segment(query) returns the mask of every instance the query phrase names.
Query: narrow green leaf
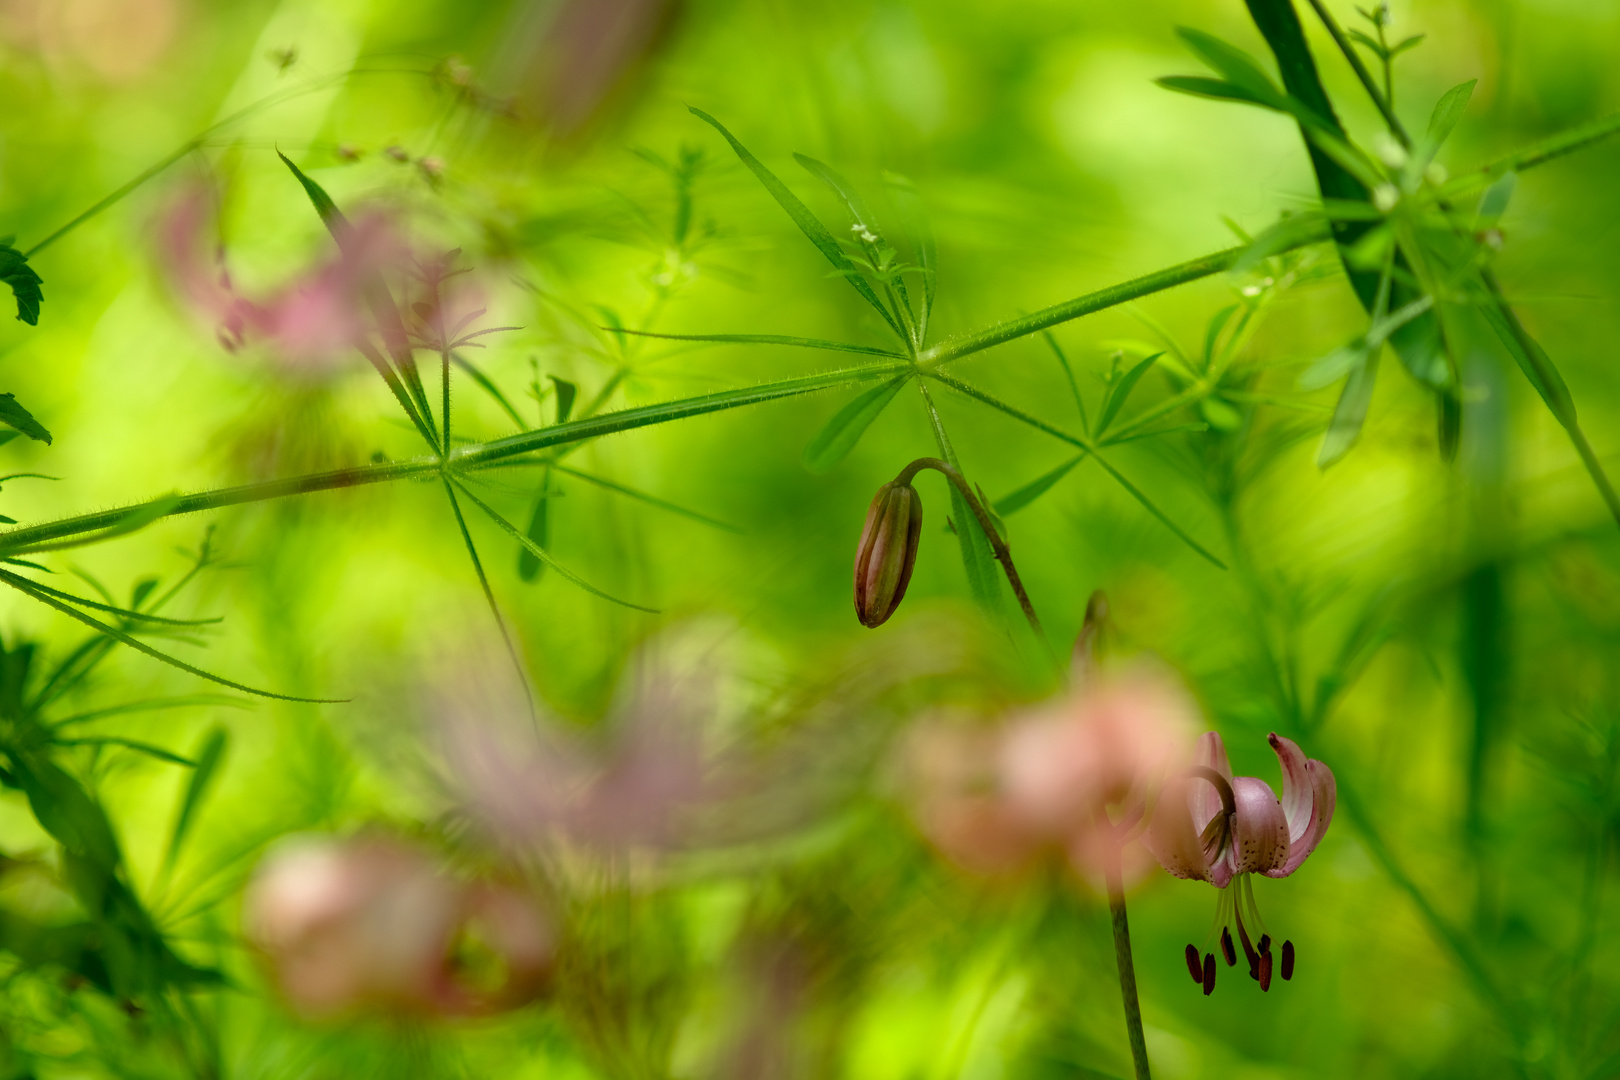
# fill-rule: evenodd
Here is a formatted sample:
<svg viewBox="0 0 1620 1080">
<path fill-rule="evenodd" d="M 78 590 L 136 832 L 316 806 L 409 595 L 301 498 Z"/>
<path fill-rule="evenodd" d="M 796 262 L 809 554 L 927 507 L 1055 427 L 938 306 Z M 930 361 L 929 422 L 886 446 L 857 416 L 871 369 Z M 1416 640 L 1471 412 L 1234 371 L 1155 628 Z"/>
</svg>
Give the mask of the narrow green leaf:
<svg viewBox="0 0 1620 1080">
<path fill-rule="evenodd" d="M 548 376 L 555 386 L 557 399 L 557 405 L 556 424 L 567 423 L 577 396 L 578 389 L 576 383 L 553 376 Z"/>
<path fill-rule="evenodd" d="M 1083 431 L 1089 438 L 1091 430 L 1089 418 L 1086 408 L 1070 363 L 1054 335 L 1049 331 L 1043 331 L 1043 336 L 1063 369 L 1071 389 L 1072 395 L 1077 407 Z"/>
<path fill-rule="evenodd" d="M 0 422 L 37 441 L 51 444 L 52 436 L 15 398 L 11 393 L 0 394 Z"/>
<path fill-rule="evenodd" d="M 1379 351 L 1374 349 L 1352 368 L 1328 428 L 1323 438 L 1317 458 L 1319 468 L 1325 469 L 1341 459 L 1358 440 L 1368 411 L 1376 379 Z"/>
<path fill-rule="evenodd" d="M 823 474 L 835 467 L 853 448 L 867 429 L 890 403 L 910 376 L 900 375 L 890 381 L 864 391 L 838 411 L 805 448 L 803 455 L 804 466 L 813 473 Z"/>
<path fill-rule="evenodd" d="M 921 197 L 914 184 L 906 177 L 893 173 L 885 173 L 884 177 L 891 199 L 899 213 L 901 222 L 916 259 L 923 272 L 925 300 L 920 337 L 925 337 L 927 321 L 934 303 L 937 274 L 937 252 L 935 239 L 922 203 Z"/>
<path fill-rule="evenodd" d="M 1431 115 L 1425 138 L 1427 143 L 1428 156 L 1432 156 L 1447 140 L 1463 116 L 1478 79 L 1470 79 L 1453 87 L 1440 97 Z"/>
<path fill-rule="evenodd" d="M 12 290 L 17 306 L 17 318 L 29 325 L 37 325 L 43 296 L 41 287 L 43 279 L 27 264 L 27 256 L 12 246 L 10 236 L 0 242 L 0 277 Z"/>
<path fill-rule="evenodd" d="M 451 360 L 473 379 L 474 383 L 486 392 L 506 413 L 520 430 L 527 430 L 528 426 L 518 412 L 493 381 L 475 365 L 457 353 L 451 353 Z"/>
<path fill-rule="evenodd" d="M 726 344 L 758 344 L 791 346 L 896 358 L 903 359 L 905 354 L 889 349 L 811 338 L 780 335 L 758 334 L 714 334 L 702 335 L 659 333 L 647 331 L 624 330 L 619 332 L 640 336 L 672 340 L 711 342 Z"/>
<path fill-rule="evenodd" d="M 194 767 L 175 817 L 164 859 L 164 866 L 171 865 L 180 851 L 199 808 L 210 791 L 214 779 L 223 761 L 228 744 L 228 733 L 224 728 L 215 726 L 206 736 L 196 755 Z"/>
<path fill-rule="evenodd" d="M 728 532 L 740 534 L 744 531 L 733 525 L 652 495 L 557 463 L 552 468 L 608 490 L 637 500 L 658 508 Z"/>
<path fill-rule="evenodd" d="M 656 614 L 659 610 L 616 598 L 588 583 L 561 564 L 542 548 L 471 491 L 459 478 L 452 477 L 451 482 L 499 527 L 548 566 L 554 569 L 563 577 L 589 593 L 607 601 L 635 610 Z"/>
<path fill-rule="evenodd" d="M 882 236 L 875 217 L 853 185 L 839 173 L 824 163 L 807 155 L 795 152 L 792 156 L 806 170 L 824 182 L 840 199 L 856 225 L 863 228 L 877 238 L 877 243 L 882 243 Z"/>
<path fill-rule="evenodd" d="M 293 174 L 302 186 L 321 219 L 330 228 L 346 224 L 346 219 L 330 197 L 321 186 L 306 175 L 288 158 L 278 150 L 277 155 Z"/>
<path fill-rule="evenodd" d="M 21 784 L 37 821 L 69 854 L 86 861 L 110 877 L 121 860 L 117 842 L 104 811 L 77 780 L 49 759 L 37 753 L 14 753 L 9 755 L 13 773 Z"/>
<path fill-rule="evenodd" d="M 193 666 L 149 646 L 115 627 L 103 623 L 44 592 L 34 583 L 8 571 L 0 570 L 0 581 L 112 639 L 170 666 L 227 687 L 258 696 L 294 702 L 324 704 L 346 703 L 340 699 L 313 699 L 280 694 L 256 688 L 229 680 Z"/>
<path fill-rule="evenodd" d="M 1099 465 L 1146 509 L 1180 539 L 1200 555 L 1217 567 L 1223 570 L 1227 569 L 1226 564 L 1202 546 L 1160 509 L 1139 489 L 1100 455 L 1092 455 Z"/>
<path fill-rule="evenodd" d="M 34 588 L 62 600 L 95 610 L 117 615 L 126 620 L 137 622 L 147 622 L 169 626 L 190 627 L 217 624 L 223 621 L 222 617 L 191 620 L 169 618 L 98 602 L 47 586 L 38 582 L 29 582 Z"/>
<path fill-rule="evenodd" d="M 1099 435 L 1105 433 L 1143 375 L 1164 354 L 1160 352 L 1149 356 L 1131 368 L 1121 380 L 1113 387 L 1104 403 L 1098 419 L 1097 430 Z"/>
<path fill-rule="evenodd" d="M 1527 334 L 1516 334 L 1515 329 L 1500 305 L 1487 300 L 1479 305 L 1481 311 L 1521 370 L 1556 419 L 1567 428 L 1576 423 L 1576 413 L 1573 399 L 1559 371 L 1539 344 Z"/>
<path fill-rule="evenodd" d="M 543 470 L 526 535 L 537 546 L 543 549 L 549 546 L 549 505 L 551 497 L 551 470 L 549 466 Z M 519 578 L 525 582 L 533 582 L 539 579 L 545 565 L 528 547 L 520 545 L 518 567 Z"/>
<path fill-rule="evenodd" d="M 734 151 L 806 236 L 838 271 L 843 273 L 855 289 L 880 315 L 902 341 L 906 340 L 906 335 L 876 294 L 839 247 L 834 237 L 809 209 L 781 180 L 756 158 L 714 117 L 700 109 L 689 107 L 690 112 L 716 129 L 728 142 Z"/>
<path fill-rule="evenodd" d="M 90 737 L 58 740 L 58 745 L 67 746 L 113 746 L 134 751 L 171 764 L 192 767 L 196 764 L 193 760 L 183 757 L 156 745 L 136 740 L 115 736 L 94 736 Z"/>
<path fill-rule="evenodd" d="M 1283 93 L 1252 56 L 1212 35 L 1188 27 L 1178 27 L 1176 33 L 1213 69 L 1250 100 L 1276 108 L 1282 108 Z"/>
<path fill-rule="evenodd" d="M 1491 184 L 1481 196 L 1476 214 L 1476 229 L 1484 229 L 1494 227 L 1506 211 L 1517 184 L 1517 173 L 1508 171 Z"/>
<path fill-rule="evenodd" d="M 1029 505 L 1052 488 L 1081 462 L 1087 455 L 1083 452 L 1043 475 L 998 500 L 994 504 L 995 511 L 1002 516 L 1008 516 Z"/>
<path fill-rule="evenodd" d="M 1155 79 L 1156 84 L 1165 89 L 1175 92 L 1208 99 L 1230 101 L 1254 105 L 1277 111 L 1285 111 L 1279 103 L 1255 95 L 1230 81 L 1199 76 L 1168 76 Z"/>
</svg>

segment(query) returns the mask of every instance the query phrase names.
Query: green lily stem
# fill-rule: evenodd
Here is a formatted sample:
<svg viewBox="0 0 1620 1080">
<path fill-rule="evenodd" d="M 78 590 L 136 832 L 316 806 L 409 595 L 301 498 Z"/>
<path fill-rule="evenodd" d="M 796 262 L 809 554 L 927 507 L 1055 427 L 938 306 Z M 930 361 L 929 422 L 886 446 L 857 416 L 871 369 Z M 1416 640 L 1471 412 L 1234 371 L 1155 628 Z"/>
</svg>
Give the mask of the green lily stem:
<svg viewBox="0 0 1620 1080">
<path fill-rule="evenodd" d="M 1122 1001 L 1137 1080 L 1151 1080 L 1151 1076 L 1134 969 L 1118 846 L 1105 845 L 1105 875 Z"/>
<path fill-rule="evenodd" d="M 1050 650 L 1050 644 L 1014 565 L 1008 548 L 993 525 L 988 513 L 961 473 L 943 460 L 935 458 L 921 458 L 906 466 L 898 476 L 896 482 L 908 484 L 917 473 L 925 469 L 932 469 L 941 473 L 957 490 L 972 511 L 996 558 L 1001 565 L 1026 619 L 1037 638 Z"/>
</svg>

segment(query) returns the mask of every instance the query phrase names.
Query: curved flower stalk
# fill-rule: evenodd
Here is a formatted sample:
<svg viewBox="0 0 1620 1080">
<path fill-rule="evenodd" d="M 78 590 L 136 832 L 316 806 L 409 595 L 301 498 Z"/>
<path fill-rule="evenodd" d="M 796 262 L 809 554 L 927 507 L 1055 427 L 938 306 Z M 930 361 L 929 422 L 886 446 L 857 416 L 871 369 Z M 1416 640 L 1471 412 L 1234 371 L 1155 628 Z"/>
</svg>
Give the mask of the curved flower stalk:
<svg viewBox="0 0 1620 1080">
<path fill-rule="evenodd" d="M 456 881 L 430 854 L 391 838 L 376 836 L 343 840 L 300 838 L 285 844 L 266 859 L 247 890 L 243 926 L 289 1004 L 299 1013 L 314 1019 L 366 1011 L 435 1016 L 487 1015 L 526 1003 L 544 989 L 553 961 L 552 927 L 533 897 L 518 887 L 496 881 Z"/>
<path fill-rule="evenodd" d="M 1296 743 L 1272 732 L 1268 738 L 1283 770 L 1283 792 L 1280 800 L 1266 782 L 1254 777 L 1234 777 L 1220 735 L 1210 731 L 1199 738 L 1194 765 L 1166 787 L 1144 839 L 1165 870 L 1178 877 L 1209 882 L 1222 891 L 1216 917 L 1222 953 L 1229 967 L 1237 963 L 1231 930 L 1235 926 L 1253 977 L 1268 991 L 1275 966 L 1286 981 L 1293 975 L 1295 952 L 1292 941 L 1283 942 L 1279 964 L 1274 964 L 1271 942 L 1255 903 L 1250 875 L 1284 878 L 1295 872 L 1316 848 L 1332 820 L 1337 789 L 1332 771 L 1320 760 L 1308 759 Z M 1214 954 L 1187 945 L 1188 970 L 1209 995 L 1213 990 L 1216 968 Z"/>
</svg>

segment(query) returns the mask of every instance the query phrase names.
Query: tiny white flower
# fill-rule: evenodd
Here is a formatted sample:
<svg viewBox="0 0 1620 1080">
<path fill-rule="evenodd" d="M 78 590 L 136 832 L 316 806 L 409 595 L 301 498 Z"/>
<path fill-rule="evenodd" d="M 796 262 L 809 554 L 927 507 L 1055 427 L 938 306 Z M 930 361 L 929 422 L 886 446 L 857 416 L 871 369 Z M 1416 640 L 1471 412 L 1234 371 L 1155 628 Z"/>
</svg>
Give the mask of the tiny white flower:
<svg viewBox="0 0 1620 1080">
<path fill-rule="evenodd" d="M 1406 164 L 1408 156 L 1404 147 L 1387 133 L 1379 131 L 1374 140 L 1374 150 L 1378 157 L 1387 165 L 1392 168 L 1400 168 Z"/>
<path fill-rule="evenodd" d="M 1380 212 L 1387 213 L 1396 206 L 1400 198 L 1400 192 L 1394 185 L 1386 183 L 1378 186 L 1372 194 L 1372 202 Z"/>
<path fill-rule="evenodd" d="M 1444 166 L 1437 162 L 1432 162 L 1426 168 L 1425 175 L 1430 182 L 1436 185 L 1441 185 L 1445 183 L 1449 175 Z"/>
</svg>

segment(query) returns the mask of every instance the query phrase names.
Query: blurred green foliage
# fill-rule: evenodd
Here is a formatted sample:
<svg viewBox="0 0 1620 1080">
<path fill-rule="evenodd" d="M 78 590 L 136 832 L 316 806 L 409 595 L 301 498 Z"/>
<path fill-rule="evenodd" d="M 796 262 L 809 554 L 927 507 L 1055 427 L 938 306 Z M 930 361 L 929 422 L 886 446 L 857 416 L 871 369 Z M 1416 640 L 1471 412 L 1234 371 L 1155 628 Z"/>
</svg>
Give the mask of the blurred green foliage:
<svg viewBox="0 0 1620 1080">
<path fill-rule="evenodd" d="M 1270 994 L 1232 978 L 1207 1000 L 1187 980 L 1180 950 L 1209 924 L 1212 891 L 1156 875 L 1130 898 L 1148 1048 L 1160 1077 L 1620 1075 L 1620 930 L 1613 909 L 1620 805 L 1620 533 L 1564 431 L 1482 320 L 1461 320 L 1449 343 L 1461 437 L 1445 461 L 1434 390 L 1385 366 L 1354 447 L 1320 469 L 1336 389 L 1300 389 L 1301 373 L 1346 347 L 1369 353 L 1369 319 L 1329 246 L 1317 244 L 1027 335 L 954 362 L 947 381 L 865 384 L 628 430 L 468 479 L 459 503 L 490 590 L 545 710 L 587 730 L 602 725 L 646 642 L 721 676 L 720 747 L 787 746 L 804 759 L 771 797 L 732 810 L 736 842 L 557 886 L 565 943 L 552 996 L 497 1020 L 300 1022 L 279 1001 L 237 934 L 241 887 L 263 849 L 283 834 L 385 825 L 461 850 L 431 703 L 502 644 L 441 483 L 421 476 L 169 516 L 108 517 L 108 543 L 18 557 L 0 619 L 0 1076 L 781 1076 L 889 1079 L 1130 1074 L 1105 906 L 1088 885 L 1062 874 L 1019 889 L 981 883 L 941 864 L 911 826 L 890 767 L 904 722 L 938 706 L 995 713 L 1054 690 L 997 577 L 958 496 L 925 477 L 922 546 L 904 606 L 876 632 L 852 617 L 850 562 L 870 495 L 915 457 L 949 457 L 991 502 L 1052 641 L 1063 650 L 1096 587 L 1109 592 L 1121 652 L 1154 652 L 1183 672 L 1244 773 L 1272 777 L 1265 732 L 1290 733 L 1340 778 L 1340 819 L 1300 874 L 1259 888 L 1266 913 L 1300 948 L 1299 974 Z M 159 256 L 158 222 L 187 183 L 205 183 L 233 282 L 260 295 L 331 253 L 331 240 L 277 150 L 343 207 L 388 206 L 424 245 L 462 251 L 497 333 L 454 370 L 452 439 L 481 442 L 615 412 L 887 360 L 776 344 L 675 341 L 627 333 L 768 335 L 898 349 L 884 316 L 845 285 L 721 136 L 687 107 L 712 115 L 882 280 L 934 296 L 928 346 L 1239 243 L 1318 203 L 1300 128 L 1287 115 L 1166 92 L 1153 80 L 1200 70 L 1175 27 L 1211 33 L 1275 68 L 1242 3 L 624 2 L 608 49 L 563 4 L 2 0 L 0 41 L 0 267 L 26 307 L 0 330 L 0 388 L 14 396 L 1 514 L 25 526 L 179 493 L 412 459 L 422 441 L 358 353 L 335 373 L 290 372 L 263 348 L 223 349 Z M 1417 133 L 1447 89 L 1480 80 L 1438 161 L 1454 175 L 1620 109 L 1617 0 L 1398 0 L 1389 40 L 1426 35 L 1394 63 L 1394 111 Z M 1598 463 L 1620 465 L 1612 343 L 1620 334 L 1620 140 L 1524 170 L 1500 221 L 1500 287 L 1562 374 Z M 42 587 L 101 596 L 100 623 L 237 683 L 340 705 L 227 695 L 38 603 Z M 1351 139 L 1373 147 L 1382 121 L 1318 21 L 1300 5 L 1324 85 Z M 837 183 L 851 184 L 894 238 L 924 211 L 934 240 L 861 245 Z M 607 602 L 542 565 L 537 548 L 568 573 L 658 615 Z M 1071 435 L 1068 444 L 985 403 L 988 395 Z M 53 232 L 141 177 L 145 181 L 36 252 Z M 437 356 L 419 349 L 430 414 L 438 409 Z"/>
</svg>

